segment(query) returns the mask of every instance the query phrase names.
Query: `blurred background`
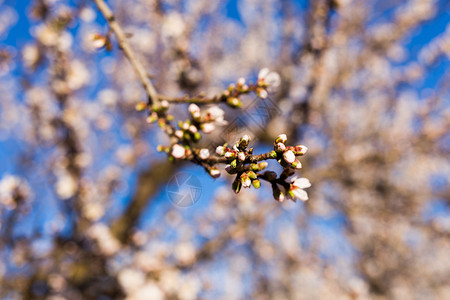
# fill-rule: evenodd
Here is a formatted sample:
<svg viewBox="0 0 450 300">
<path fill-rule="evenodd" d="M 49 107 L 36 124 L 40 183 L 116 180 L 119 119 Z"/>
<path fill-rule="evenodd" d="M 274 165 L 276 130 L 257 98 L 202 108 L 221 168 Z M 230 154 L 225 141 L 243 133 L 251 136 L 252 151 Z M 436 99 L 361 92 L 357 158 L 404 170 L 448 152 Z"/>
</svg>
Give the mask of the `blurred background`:
<svg viewBox="0 0 450 300">
<path fill-rule="evenodd" d="M 265 100 L 247 97 L 241 110 L 226 110 L 227 126 L 201 138 L 200 145 L 214 147 L 245 132 L 251 135 L 256 154 L 269 151 L 277 134 L 287 133 L 289 145 L 305 144 L 310 150 L 302 159 L 303 169 L 298 173 L 312 182 L 307 203 L 274 202 L 271 189 L 263 183 L 260 190 L 246 189 L 235 195 L 231 189 L 231 177 L 224 172 L 214 181 L 201 167 L 188 163 L 169 163 L 165 154 L 156 152 L 156 147 L 169 141 L 156 125 L 146 124 L 144 113 L 134 111 L 135 104 L 146 99 L 144 89 L 95 4 L 84 0 L 1 0 L 0 7 L 0 299 L 8 299 L 324 299 L 450 299 L 450 59 L 450 3 L 445 0 L 366 0 L 121 0 L 107 1 L 160 94 L 171 96 L 195 95 L 201 92 L 214 96 L 242 76 L 255 83 L 259 69 L 267 67 L 281 74 L 281 86 Z M 92 34 L 110 36 L 111 49 L 96 49 Z M 176 118 L 187 118 L 187 104 L 178 104 L 169 109 Z"/>
</svg>

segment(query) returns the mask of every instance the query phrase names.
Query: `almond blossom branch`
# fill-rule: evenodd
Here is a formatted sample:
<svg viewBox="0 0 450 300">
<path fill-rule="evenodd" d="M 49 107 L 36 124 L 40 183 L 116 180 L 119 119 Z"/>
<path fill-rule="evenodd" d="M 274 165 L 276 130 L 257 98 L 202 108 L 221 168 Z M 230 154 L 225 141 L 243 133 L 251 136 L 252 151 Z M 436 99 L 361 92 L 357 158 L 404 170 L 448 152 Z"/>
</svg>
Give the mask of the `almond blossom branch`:
<svg viewBox="0 0 450 300">
<path fill-rule="evenodd" d="M 225 170 L 231 175 L 235 175 L 235 180 L 233 181 L 232 188 L 235 193 L 239 193 L 242 187 L 247 188 L 253 187 L 257 189 L 261 186 L 260 179 L 271 183 L 274 199 L 282 203 L 286 198 L 294 201 L 297 199 L 304 201 L 308 200 L 308 196 L 304 189 L 310 187 L 311 185 L 308 179 L 295 177 L 290 180 L 287 179 L 295 174 L 295 170 L 302 168 L 302 163 L 295 157 L 304 155 L 307 151 L 307 147 L 302 145 L 292 146 L 285 146 L 287 139 L 286 134 L 281 134 L 275 139 L 273 151 L 257 155 L 253 155 L 253 148 L 248 148 L 250 141 L 250 137 L 245 135 L 234 145 L 230 148 L 226 144 L 222 146 L 218 146 L 216 150 L 216 155 L 211 156 L 208 149 L 196 149 L 192 148 L 189 140 L 184 147 L 177 142 L 171 146 L 159 146 L 159 151 L 165 151 L 169 156 L 170 160 L 182 159 L 183 160 L 188 160 L 203 167 L 214 178 L 220 177 L 220 170 L 214 165 L 221 164 L 226 164 Z M 265 160 L 275 159 L 283 168 L 283 172 L 278 176 L 274 171 L 269 171 L 261 172 L 269 165 Z M 284 189 L 284 193 L 281 191 L 280 186 Z"/>
<path fill-rule="evenodd" d="M 247 85 L 244 78 L 240 78 L 237 82 L 237 84 L 230 84 L 227 89 L 220 94 L 212 97 L 207 97 L 202 93 L 197 96 L 191 97 L 187 95 L 180 97 L 172 97 L 164 95 L 158 95 L 159 99 L 167 101 L 174 104 L 181 103 L 208 104 L 212 104 L 216 103 L 225 102 L 233 107 L 240 107 L 241 103 L 239 97 L 242 95 L 248 94 L 252 92 L 258 96 L 265 99 L 268 95 L 266 89 L 270 86 L 264 81 L 259 81 L 255 84 L 251 84 Z"/>
<path fill-rule="evenodd" d="M 285 134 L 279 135 L 274 144 L 274 150 L 263 154 L 253 155 L 253 148 L 247 149 L 251 138 L 246 134 L 231 149 L 225 145 L 217 147 L 216 152 L 219 156 L 211 156 L 208 149 L 195 149 L 192 144 L 198 142 L 201 138 L 200 132 L 210 133 L 219 125 L 228 124 L 224 119 L 224 111 L 218 107 L 210 107 L 203 115 L 198 104 L 210 104 L 223 102 L 233 108 L 240 108 L 242 104 L 240 96 L 245 94 L 254 93 L 261 98 L 267 98 L 270 90 L 280 84 L 280 77 L 278 73 L 272 72 L 267 68 L 262 69 L 258 74 L 258 81 L 254 84 L 247 84 L 244 78 L 239 78 L 236 84 L 231 84 L 221 94 L 209 98 L 201 94 L 195 97 L 168 97 L 157 93 L 142 65 L 138 60 L 128 43 L 122 29 L 116 21 L 112 12 L 103 0 L 94 0 L 100 10 L 106 19 L 111 29 L 117 36 L 119 44 L 134 67 L 149 97 L 148 102 L 140 102 L 136 104 L 136 110 L 148 112 L 147 123 L 157 122 L 159 126 L 171 139 L 170 146 L 158 146 L 158 151 L 165 151 L 170 161 L 178 159 L 188 160 L 203 167 L 213 178 L 220 177 L 220 172 L 215 164 L 226 164 L 225 170 L 231 175 L 236 175 L 231 188 L 235 193 L 239 193 L 240 189 L 253 187 L 257 189 L 262 185 L 258 178 L 271 182 L 274 199 L 280 202 L 284 201 L 285 197 L 279 186 L 280 185 L 284 188 L 287 198 L 292 200 L 299 199 L 304 201 L 308 200 L 308 194 L 302 189 L 310 186 L 309 180 L 305 178 L 295 178 L 288 182 L 287 178 L 293 175 L 296 169 L 300 169 L 302 165 L 296 156 L 304 155 L 308 149 L 304 146 L 300 145 L 294 147 L 285 145 L 287 138 Z M 171 103 L 190 103 L 189 110 L 192 118 L 185 121 L 178 120 L 178 129 L 170 122 L 175 118 L 167 112 Z M 269 171 L 261 173 L 269 164 L 264 161 L 270 159 L 276 159 L 284 169 L 278 178 L 275 172 Z M 99 44 L 100 48 L 108 44 L 106 40 Z"/>
<path fill-rule="evenodd" d="M 107 21 L 110 28 L 115 34 L 118 40 L 120 46 L 131 63 L 135 70 L 138 76 L 148 95 L 149 99 L 149 103 L 159 105 L 159 97 L 154 86 L 148 76 L 148 72 L 146 72 L 144 67 L 138 59 L 136 55 L 127 41 L 126 36 L 123 30 L 116 20 L 115 16 L 109 7 L 104 0 L 94 0 L 98 8 Z"/>
</svg>

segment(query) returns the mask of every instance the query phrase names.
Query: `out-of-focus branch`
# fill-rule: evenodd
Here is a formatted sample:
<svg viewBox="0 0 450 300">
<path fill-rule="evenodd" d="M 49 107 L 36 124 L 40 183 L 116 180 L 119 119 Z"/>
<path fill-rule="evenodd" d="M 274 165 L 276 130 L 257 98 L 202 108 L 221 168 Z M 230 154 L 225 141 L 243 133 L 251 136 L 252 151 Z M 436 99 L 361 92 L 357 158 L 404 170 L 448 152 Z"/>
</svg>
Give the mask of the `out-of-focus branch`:
<svg viewBox="0 0 450 300">
<path fill-rule="evenodd" d="M 111 227 L 111 231 L 116 238 L 123 243 L 124 243 L 130 238 L 132 230 L 136 223 L 138 222 L 143 211 L 160 187 L 167 181 L 180 164 L 175 165 L 167 161 L 155 162 L 151 167 L 140 174 L 139 177 L 134 194 L 126 210 L 118 219 L 114 221 Z"/>
<path fill-rule="evenodd" d="M 126 36 L 120 25 L 117 22 L 113 13 L 106 3 L 102 0 L 94 0 L 98 8 L 107 21 L 111 29 L 115 34 L 118 40 L 120 46 L 130 61 L 136 72 L 149 97 L 150 102 L 157 105 L 159 104 L 159 97 L 154 86 L 148 76 L 148 74 L 145 69 L 141 62 L 138 60 L 136 55 L 126 40 Z"/>
</svg>

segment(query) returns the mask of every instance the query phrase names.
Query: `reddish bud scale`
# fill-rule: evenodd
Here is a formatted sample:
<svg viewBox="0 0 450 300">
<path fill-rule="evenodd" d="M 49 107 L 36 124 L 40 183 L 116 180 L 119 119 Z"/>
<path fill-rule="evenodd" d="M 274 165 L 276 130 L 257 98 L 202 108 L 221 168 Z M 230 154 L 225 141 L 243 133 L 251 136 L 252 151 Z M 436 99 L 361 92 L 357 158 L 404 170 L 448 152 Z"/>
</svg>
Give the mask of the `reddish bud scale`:
<svg viewBox="0 0 450 300">
<path fill-rule="evenodd" d="M 234 150 L 230 150 L 232 151 L 229 151 L 225 153 L 225 157 L 231 159 L 235 159 L 237 156 L 237 152 Z"/>
<path fill-rule="evenodd" d="M 305 146 L 301 145 L 296 145 L 298 146 L 295 146 L 293 151 L 294 151 L 296 155 L 303 155 L 307 152 L 308 148 Z"/>
</svg>

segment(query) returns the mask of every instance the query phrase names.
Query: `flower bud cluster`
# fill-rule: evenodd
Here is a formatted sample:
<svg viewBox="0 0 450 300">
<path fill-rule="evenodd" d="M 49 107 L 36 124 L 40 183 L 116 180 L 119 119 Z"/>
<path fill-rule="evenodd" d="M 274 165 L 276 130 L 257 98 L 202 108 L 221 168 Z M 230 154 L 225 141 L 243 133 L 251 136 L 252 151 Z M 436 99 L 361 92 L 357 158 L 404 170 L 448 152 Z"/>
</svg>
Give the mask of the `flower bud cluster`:
<svg viewBox="0 0 450 300">
<path fill-rule="evenodd" d="M 216 148 L 216 153 L 220 156 L 227 158 L 227 163 L 225 170 L 230 174 L 236 174 L 236 177 L 233 183 L 232 188 L 235 193 L 238 193 L 242 187 L 249 188 L 252 186 L 257 189 L 262 185 L 258 177 L 257 172 L 264 170 L 268 164 L 267 162 L 254 163 L 250 162 L 253 152 L 253 148 L 248 148 L 250 141 L 250 136 L 245 135 L 231 148 L 227 147 L 227 145 L 220 146 Z"/>
<path fill-rule="evenodd" d="M 158 104 L 154 104 L 150 106 L 147 102 L 138 102 L 135 106 L 136 111 L 141 111 L 148 110 L 149 115 L 147 117 L 146 121 L 149 123 L 153 123 L 159 120 L 159 125 L 165 124 L 166 123 L 165 119 L 166 120 L 168 121 L 173 120 L 173 116 L 167 114 L 167 111 L 169 107 L 169 102 L 165 100 L 163 100 Z"/>
<path fill-rule="evenodd" d="M 272 72 L 267 68 L 262 68 L 258 75 L 258 79 L 256 84 L 247 84 L 245 78 L 239 78 L 236 84 L 230 84 L 227 89 L 223 92 L 221 96 L 230 107 L 235 108 L 239 108 L 242 106 L 242 102 L 239 97 L 244 94 L 249 94 L 247 93 L 253 92 L 259 97 L 264 99 L 268 97 L 268 93 L 272 91 L 280 85 L 281 79 L 278 73 Z"/>
<path fill-rule="evenodd" d="M 216 152 L 219 156 L 223 156 L 227 159 L 227 163 L 226 169 L 228 173 L 233 174 L 237 173 L 238 166 L 242 166 L 246 161 L 248 156 L 251 156 L 253 153 L 253 148 L 247 149 L 250 141 L 250 137 L 248 135 L 244 135 L 232 148 L 227 147 L 227 145 L 219 146 L 216 148 Z"/>
<path fill-rule="evenodd" d="M 173 161 L 176 159 L 184 159 L 192 154 L 192 150 L 187 146 L 183 146 L 177 143 L 174 144 L 170 146 L 164 146 L 160 145 L 157 147 L 157 151 L 161 152 L 165 152 L 169 155 L 168 159 L 170 160 L 168 161 Z"/>
<path fill-rule="evenodd" d="M 195 142 L 199 141 L 201 137 L 201 135 L 196 124 L 192 124 L 190 120 L 186 120 L 185 122 L 182 121 L 178 121 L 178 125 L 179 129 L 175 130 L 174 135 L 176 137 L 180 140 L 187 141 L 191 141 L 191 140 Z"/>
<path fill-rule="evenodd" d="M 308 150 L 306 146 L 300 145 L 294 146 L 286 146 L 287 138 L 285 134 L 280 134 L 276 139 L 274 143 L 274 150 L 270 154 L 271 158 L 277 159 L 280 164 L 284 167 L 289 167 L 293 169 L 298 169 L 302 168 L 300 161 L 295 156 L 301 156 L 305 154 Z"/>
<path fill-rule="evenodd" d="M 269 158 L 276 159 L 283 167 L 283 171 L 278 178 L 276 173 L 272 171 L 267 171 L 261 174 L 260 178 L 270 182 L 272 186 L 273 194 L 274 199 L 282 203 L 286 199 L 290 199 L 294 201 L 297 199 L 304 201 L 308 200 L 308 196 L 304 188 L 310 187 L 311 185 L 308 179 L 294 177 L 291 181 L 287 181 L 287 178 L 295 174 L 295 170 L 302 167 L 300 162 L 296 157 L 304 155 L 307 151 L 307 147 L 302 145 L 292 146 L 286 146 L 287 138 L 286 134 L 281 134 L 275 139 L 274 148 L 269 154 Z M 284 192 L 280 189 L 284 187 Z"/>
<path fill-rule="evenodd" d="M 200 107 L 195 104 L 190 104 L 189 108 L 188 108 L 192 118 L 192 123 L 199 129 L 205 133 L 209 133 L 215 130 L 216 126 L 225 125 L 228 123 L 224 119 L 224 111 L 217 106 L 212 106 L 202 113 Z"/>
</svg>

